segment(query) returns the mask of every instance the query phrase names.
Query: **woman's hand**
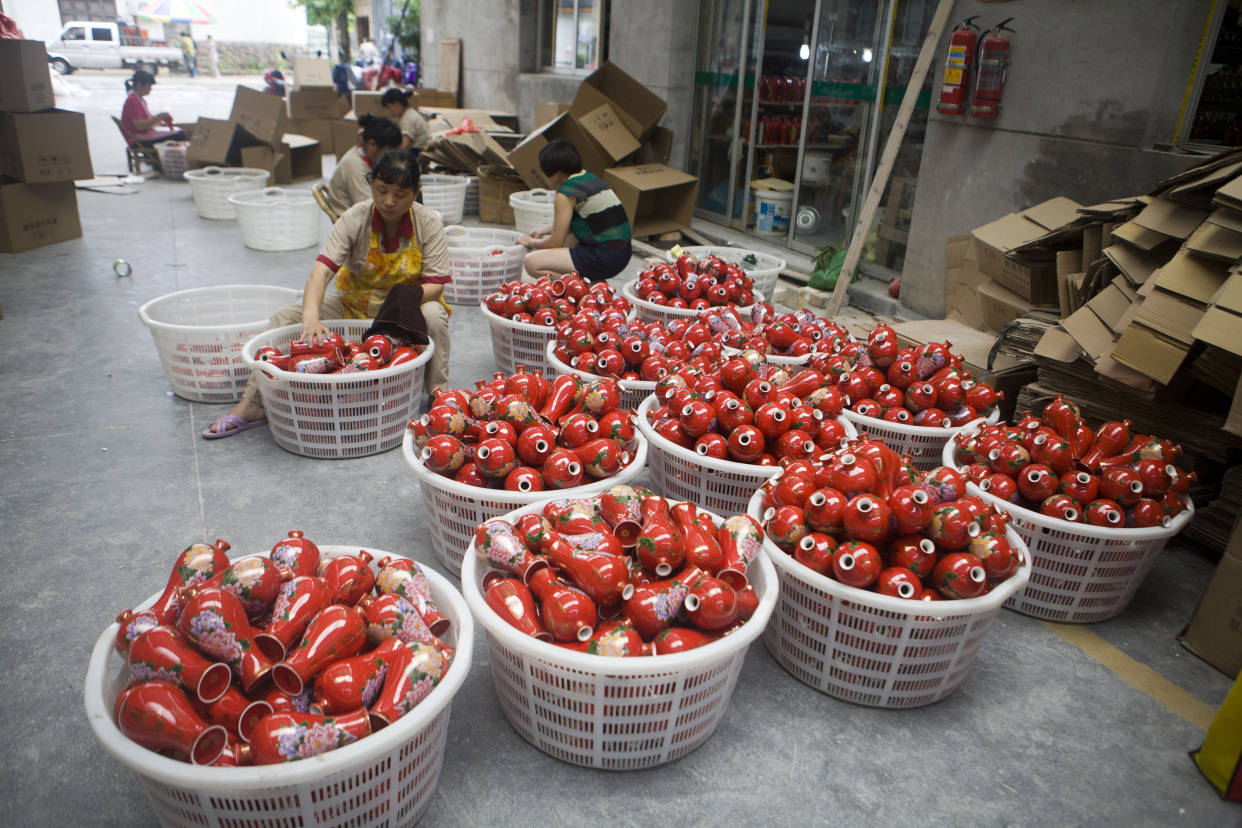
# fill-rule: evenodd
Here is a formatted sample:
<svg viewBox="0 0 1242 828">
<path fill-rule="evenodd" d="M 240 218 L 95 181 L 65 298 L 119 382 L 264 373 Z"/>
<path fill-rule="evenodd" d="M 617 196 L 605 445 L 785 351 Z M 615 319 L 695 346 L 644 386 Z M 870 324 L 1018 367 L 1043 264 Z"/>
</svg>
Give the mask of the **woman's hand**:
<svg viewBox="0 0 1242 828">
<path fill-rule="evenodd" d="M 329 337 L 331 332 L 318 320 L 304 319 L 301 337 L 304 341 L 310 342 L 314 346 L 316 346 Z"/>
<path fill-rule="evenodd" d="M 532 247 L 533 241 L 532 237 L 528 235 L 521 235 L 517 241 L 521 245 L 528 249 Z"/>
</svg>

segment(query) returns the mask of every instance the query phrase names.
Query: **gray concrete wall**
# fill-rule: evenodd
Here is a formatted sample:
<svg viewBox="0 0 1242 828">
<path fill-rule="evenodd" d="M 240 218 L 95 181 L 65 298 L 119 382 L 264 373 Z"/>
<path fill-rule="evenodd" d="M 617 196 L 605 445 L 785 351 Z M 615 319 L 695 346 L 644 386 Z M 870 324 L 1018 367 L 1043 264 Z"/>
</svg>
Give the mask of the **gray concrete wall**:
<svg viewBox="0 0 1242 828">
<path fill-rule="evenodd" d="M 421 0 L 424 86 L 439 88 L 440 39 L 460 36 L 463 42 L 462 105 L 471 108 L 490 108 L 517 112 L 523 132 L 532 128 L 537 101 L 571 102 L 582 77 L 537 71 L 537 0 Z M 684 169 L 686 164 L 698 33 L 699 0 L 614 0 L 610 8 L 608 58 L 669 103 L 663 125 L 675 131 L 672 165 Z"/>
<path fill-rule="evenodd" d="M 928 125 L 903 274 L 902 301 L 923 315 L 942 316 L 945 309 L 944 239 L 1056 195 L 1066 195 L 1085 204 L 1146 192 L 1162 177 L 1193 164 L 1193 157 L 1152 150 L 1152 146 L 1171 142 L 1211 0 L 1033 0 L 1003 4 L 958 0 L 951 19 L 980 14 L 979 23 L 990 25 L 1014 15 L 1011 60 L 1000 117 L 994 121 L 943 116 L 933 110 Z M 942 40 L 932 72 L 936 79 L 942 75 L 946 36 Z"/>
</svg>

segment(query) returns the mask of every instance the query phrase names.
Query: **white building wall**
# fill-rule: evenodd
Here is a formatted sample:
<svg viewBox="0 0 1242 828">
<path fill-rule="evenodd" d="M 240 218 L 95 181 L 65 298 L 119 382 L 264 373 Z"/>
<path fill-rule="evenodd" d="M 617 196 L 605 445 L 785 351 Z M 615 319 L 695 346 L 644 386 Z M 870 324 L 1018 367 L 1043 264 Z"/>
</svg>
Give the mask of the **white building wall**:
<svg viewBox="0 0 1242 828">
<path fill-rule="evenodd" d="M 242 42 L 286 44 L 301 47 L 307 44 L 307 26 L 305 9 L 286 0 L 204 0 L 203 4 L 214 16 L 216 22 L 209 24 L 193 24 L 190 29 L 195 40 L 204 40 L 209 33 L 219 42 Z M 128 20 L 148 0 L 117 0 L 117 13 Z M 151 30 L 153 37 L 158 26 L 139 22 Z M 36 3 L 47 0 L 24 0 Z"/>
<path fill-rule="evenodd" d="M 5 13 L 12 18 L 23 31 L 27 38 L 46 41 L 56 39 L 62 29 L 62 24 L 58 4 L 53 0 L 4 0 Z"/>
</svg>

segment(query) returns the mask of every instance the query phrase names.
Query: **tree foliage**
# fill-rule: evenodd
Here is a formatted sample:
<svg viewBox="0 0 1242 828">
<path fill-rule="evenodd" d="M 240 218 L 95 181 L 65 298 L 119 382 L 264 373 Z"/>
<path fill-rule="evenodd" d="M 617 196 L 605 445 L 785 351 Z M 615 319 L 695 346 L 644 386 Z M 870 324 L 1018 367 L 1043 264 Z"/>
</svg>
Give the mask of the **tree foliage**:
<svg viewBox="0 0 1242 828">
<path fill-rule="evenodd" d="M 308 24 L 315 25 L 331 26 L 339 20 L 342 15 L 349 17 L 354 15 L 355 0 L 293 0 L 293 4 L 306 8 Z"/>
</svg>

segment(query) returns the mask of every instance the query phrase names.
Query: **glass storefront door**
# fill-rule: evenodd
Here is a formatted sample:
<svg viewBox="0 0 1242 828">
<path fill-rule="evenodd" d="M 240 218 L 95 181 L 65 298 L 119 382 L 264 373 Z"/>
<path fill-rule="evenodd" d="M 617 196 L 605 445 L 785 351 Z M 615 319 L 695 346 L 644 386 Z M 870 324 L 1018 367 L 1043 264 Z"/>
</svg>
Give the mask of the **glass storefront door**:
<svg viewBox="0 0 1242 828">
<path fill-rule="evenodd" d="M 700 177 L 698 215 L 812 255 L 823 245 L 847 245 L 853 225 L 933 12 L 928 0 L 703 0 L 691 149 L 691 171 Z M 920 100 L 863 261 L 899 271 L 921 151 L 928 104 Z"/>
</svg>

